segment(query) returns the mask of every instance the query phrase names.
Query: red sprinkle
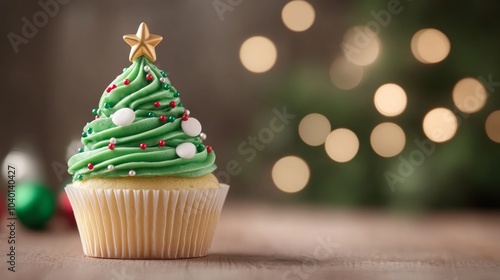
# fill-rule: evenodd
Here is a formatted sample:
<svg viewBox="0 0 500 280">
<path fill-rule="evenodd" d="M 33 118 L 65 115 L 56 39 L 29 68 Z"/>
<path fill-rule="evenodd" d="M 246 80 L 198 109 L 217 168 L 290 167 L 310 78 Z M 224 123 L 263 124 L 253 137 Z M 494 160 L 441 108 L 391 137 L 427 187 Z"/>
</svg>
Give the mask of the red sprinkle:
<svg viewBox="0 0 500 280">
<path fill-rule="evenodd" d="M 101 116 L 97 115 L 96 114 L 95 119 L 99 119 L 100 117 Z"/>
<path fill-rule="evenodd" d="M 87 166 L 88 169 L 91 170 L 94 168 L 93 164 L 91 163 L 90 162 Z"/>
<path fill-rule="evenodd" d="M 123 83 L 125 84 L 123 85 L 127 85 L 130 84 L 130 80 L 129 79 L 125 79 Z"/>
<path fill-rule="evenodd" d="M 158 145 L 163 147 L 164 145 L 165 147 L 165 141 L 164 140 L 160 140 L 158 143 Z"/>
<path fill-rule="evenodd" d="M 160 108 L 160 104 L 161 105 L 159 101 L 157 101 L 154 103 L 154 107 L 158 108 L 159 106 Z"/>
<path fill-rule="evenodd" d="M 147 146 L 145 143 L 141 143 L 140 146 L 140 148 L 144 150 L 145 148 L 146 150 Z"/>
<path fill-rule="evenodd" d="M 147 74 L 146 76 L 146 80 L 151 81 L 153 77 L 152 74 Z"/>
<path fill-rule="evenodd" d="M 183 114 L 182 119 L 182 121 L 187 121 L 189 118 L 190 117 L 186 114 Z"/>
<path fill-rule="evenodd" d="M 170 105 L 171 108 L 175 108 L 177 104 L 176 103 L 175 101 L 171 101 L 169 105 Z"/>
<path fill-rule="evenodd" d="M 109 143 L 108 148 L 112 150 L 115 148 L 115 144 L 111 143 Z"/>
<path fill-rule="evenodd" d="M 114 89 L 117 87 L 116 84 L 113 84 L 111 88 Z"/>
<path fill-rule="evenodd" d="M 106 90 L 107 93 L 110 93 L 112 89 L 111 87 L 108 87 Z"/>
<path fill-rule="evenodd" d="M 213 148 L 209 145 L 208 146 L 207 144 L 206 149 L 208 153 L 212 152 Z"/>
<path fill-rule="evenodd" d="M 162 115 L 159 117 L 159 120 L 163 122 L 166 121 L 166 116 Z"/>
</svg>

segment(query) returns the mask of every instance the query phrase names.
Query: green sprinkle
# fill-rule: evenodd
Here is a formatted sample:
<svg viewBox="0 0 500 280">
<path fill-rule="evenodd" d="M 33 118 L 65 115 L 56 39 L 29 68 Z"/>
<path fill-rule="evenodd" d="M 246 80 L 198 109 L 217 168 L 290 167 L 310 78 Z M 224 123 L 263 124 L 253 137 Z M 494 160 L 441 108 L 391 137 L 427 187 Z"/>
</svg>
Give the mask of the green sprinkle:
<svg viewBox="0 0 500 280">
<path fill-rule="evenodd" d="M 179 97 L 180 95 L 180 91 L 179 93 L 178 91 L 174 93 L 174 97 Z"/>
<path fill-rule="evenodd" d="M 123 67 L 123 72 L 125 72 L 128 68 L 126 66 L 124 69 Z"/>
<path fill-rule="evenodd" d="M 160 72 L 163 77 L 167 77 L 167 73 L 163 71 Z"/>
<path fill-rule="evenodd" d="M 78 151 L 78 153 L 81 153 L 85 150 L 83 148 L 79 148 Z"/>
<path fill-rule="evenodd" d="M 197 151 L 200 152 L 204 151 L 205 149 L 205 145 L 201 143 L 197 145 Z"/>
<path fill-rule="evenodd" d="M 147 116 L 151 118 L 151 117 L 155 117 L 155 114 L 153 112 L 149 112 Z"/>
<path fill-rule="evenodd" d="M 87 133 L 86 132 L 82 132 L 82 136 L 83 138 L 87 137 Z"/>
<path fill-rule="evenodd" d="M 111 106 L 109 103 L 104 103 L 104 108 L 109 109 Z"/>
<path fill-rule="evenodd" d="M 180 101 L 177 105 L 179 107 L 183 107 L 183 105 Z"/>
<path fill-rule="evenodd" d="M 77 174 L 79 175 L 76 175 L 76 179 L 80 181 L 84 178 L 83 177 L 81 174 Z"/>
<path fill-rule="evenodd" d="M 168 119 L 169 122 L 171 122 L 175 121 L 175 117 L 173 116 L 169 116 Z"/>
<path fill-rule="evenodd" d="M 87 134 L 92 134 L 93 130 L 91 127 L 89 128 L 88 128 L 87 132 L 89 133 Z"/>
<path fill-rule="evenodd" d="M 171 87 L 171 85 L 170 84 L 166 84 L 163 86 L 165 90 L 169 90 Z"/>
<path fill-rule="evenodd" d="M 97 115 L 99 112 L 100 111 L 96 108 L 95 108 L 93 109 L 92 110 L 92 114 Z"/>
</svg>

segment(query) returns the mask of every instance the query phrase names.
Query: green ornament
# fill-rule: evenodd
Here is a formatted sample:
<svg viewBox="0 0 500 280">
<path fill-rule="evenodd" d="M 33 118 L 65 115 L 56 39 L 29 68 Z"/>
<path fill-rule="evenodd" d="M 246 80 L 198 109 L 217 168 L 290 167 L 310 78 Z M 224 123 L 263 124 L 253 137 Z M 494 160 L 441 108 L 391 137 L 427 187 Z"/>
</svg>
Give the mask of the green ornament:
<svg viewBox="0 0 500 280">
<path fill-rule="evenodd" d="M 35 182 L 30 183 L 26 182 L 17 185 L 15 192 L 16 198 L 15 212 L 17 217 L 22 224 L 31 229 L 40 229 L 44 227 L 53 216 L 56 208 L 56 201 L 54 193 L 41 183 Z"/>
<path fill-rule="evenodd" d="M 179 97 L 180 95 L 180 91 L 179 93 L 178 91 L 174 93 L 174 97 Z"/>
<path fill-rule="evenodd" d="M 165 90 L 169 90 L 171 87 L 171 85 L 169 84 L 165 84 L 164 87 Z"/>
<path fill-rule="evenodd" d="M 104 108 L 109 109 L 111 106 L 109 103 L 104 103 Z"/>
<path fill-rule="evenodd" d="M 147 116 L 151 118 L 151 117 L 155 117 L 155 114 L 153 112 L 149 112 Z"/>
<path fill-rule="evenodd" d="M 171 122 L 175 121 L 175 117 L 173 116 L 169 116 L 168 119 L 169 122 Z"/>
<path fill-rule="evenodd" d="M 87 133 L 86 132 L 82 132 L 82 136 L 83 138 L 87 137 Z"/>
<path fill-rule="evenodd" d="M 93 109 L 92 110 L 92 114 L 97 115 L 99 113 L 99 109 L 95 108 Z"/>
<path fill-rule="evenodd" d="M 78 151 L 78 153 L 81 153 L 85 150 L 83 148 L 79 148 Z"/>
</svg>

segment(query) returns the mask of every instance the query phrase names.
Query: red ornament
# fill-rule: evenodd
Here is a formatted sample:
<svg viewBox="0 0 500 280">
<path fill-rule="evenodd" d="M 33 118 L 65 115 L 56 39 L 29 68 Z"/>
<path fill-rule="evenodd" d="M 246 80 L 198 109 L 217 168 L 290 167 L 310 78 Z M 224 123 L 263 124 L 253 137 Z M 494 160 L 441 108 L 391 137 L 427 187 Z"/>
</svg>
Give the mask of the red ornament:
<svg viewBox="0 0 500 280">
<path fill-rule="evenodd" d="M 166 116 L 162 115 L 159 117 L 159 120 L 163 122 L 166 121 Z"/>
<path fill-rule="evenodd" d="M 186 114 L 183 114 L 182 119 L 182 121 L 187 121 L 189 118 L 190 117 Z"/>
<path fill-rule="evenodd" d="M 165 147 L 165 141 L 164 140 L 160 140 L 158 143 L 158 145 L 163 147 L 164 145 Z"/>
<path fill-rule="evenodd" d="M 154 103 L 154 107 L 158 108 L 159 106 L 160 108 L 160 104 L 161 105 L 159 101 L 157 101 Z"/>
<path fill-rule="evenodd" d="M 153 75 L 151 74 L 147 74 L 146 76 L 146 80 L 151 81 L 153 77 Z"/>
<path fill-rule="evenodd" d="M 90 170 L 92 170 L 94 167 L 92 163 L 88 163 L 87 168 Z"/>
<path fill-rule="evenodd" d="M 145 143 L 141 143 L 140 146 L 140 148 L 144 150 L 145 148 L 146 150 L 147 146 Z"/>
<path fill-rule="evenodd" d="M 114 89 L 117 87 L 116 84 L 113 84 L 111 88 Z"/>
<path fill-rule="evenodd" d="M 115 146 L 115 144 L 111 143 L 110 144 L 109 142 L 108 147 L 110 150 L 114 150 Z"/>
<path fill-rule="evenodd" d="M 67 194 L 63 191 L 62 190 L 59 194 L 58 199 L 58 207 L 60 212 L 66 220 L 71 226 L 76 226 L 76 222 L 72 207 L 67 196 Z"/>
<path fill-rule="evenodd" d="M 176 103 L 175 101 L 171 101 L 169 104 L 171 108 L 175 108 L 177 104 Z"/>
<path fill-rule="evenodd" d="M 126 85 L 130 84 L 130 80 L 129 79 L 125 79 L 123 83 L 125 85 Z"/>
<path fill-rule="evenodd" d="M 208 153 L 212 152 L 213 148 L 209 145 L 208 146 L 207 144 L 206 149 Z"/>
</svg>

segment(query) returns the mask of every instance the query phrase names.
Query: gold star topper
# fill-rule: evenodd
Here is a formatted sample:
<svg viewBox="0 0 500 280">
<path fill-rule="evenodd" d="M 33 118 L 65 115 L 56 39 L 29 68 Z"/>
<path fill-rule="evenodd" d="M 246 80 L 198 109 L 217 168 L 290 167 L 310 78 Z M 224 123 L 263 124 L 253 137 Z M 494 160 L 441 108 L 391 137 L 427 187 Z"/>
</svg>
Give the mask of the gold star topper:
<svg viewBox="0 0 500 280">
<path fill-rule="evenodd" d="M 132 62 L 139 57 L 143 55 L 147 58 L 152 62 L 156 61 L 156 56 L 155 47 L 162 41 L 163 37 L 158 35 L 150 34 L 149 30 L 146 24 L 142 22 L 139 27 L 136 34 L 129 34 L 123 36 L 124 41 L 131 46 L 131 51 L 128 59 Z"/>
</svg>

